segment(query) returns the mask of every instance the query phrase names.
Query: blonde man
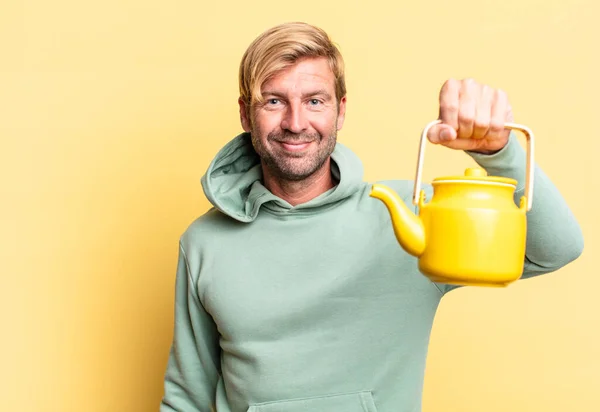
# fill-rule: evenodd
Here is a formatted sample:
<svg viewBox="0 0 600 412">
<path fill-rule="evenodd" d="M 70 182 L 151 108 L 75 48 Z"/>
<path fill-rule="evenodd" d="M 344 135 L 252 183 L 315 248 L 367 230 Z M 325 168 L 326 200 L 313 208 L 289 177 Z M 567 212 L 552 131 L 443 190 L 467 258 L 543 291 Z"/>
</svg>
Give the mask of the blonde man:
<svg viewBox="0 0 600 412">
<path fill-rule="evenodd" d="M 292 23 L 271 28 L 251 43 L 240 65 L 240 117 L 243 131 L 218 152 L 202 179 L 204 193 L 215 207 L 192 223 L 181 237 L 176 283 L 175 328 L 160 411 L 277 412 L 419 412 L 430 329 L 441 298 L 455 287 L 432 282 L 418 272 L 416 260 L 400 248 L 392 232 L 388 213 L 380 202 L 369 197 L 370 184 L 363 181 L 363 168 L 357 156 L 336 140 L 347 112 L 343 57 L 324 31 L 308 24 Z M 524 152 L 502 125 L 513 118 L 506 93 L 470 80 L 448 80 L 440 91 L 440 125 L 427 136 L 431 141 L 468 154 L 491 173 L 524 181 Z M 540 169 L 536 168 L 535 208 L 529 213 L 527 253 L 523 278 L 551 272 L 576 259 L 584 248 L 580 228 L 560 194 Z M 410 205 L 413 182 L 404 180 L 385 181 Z M 522 183 L 514 197 L 522 196 Z"/>
</svg>

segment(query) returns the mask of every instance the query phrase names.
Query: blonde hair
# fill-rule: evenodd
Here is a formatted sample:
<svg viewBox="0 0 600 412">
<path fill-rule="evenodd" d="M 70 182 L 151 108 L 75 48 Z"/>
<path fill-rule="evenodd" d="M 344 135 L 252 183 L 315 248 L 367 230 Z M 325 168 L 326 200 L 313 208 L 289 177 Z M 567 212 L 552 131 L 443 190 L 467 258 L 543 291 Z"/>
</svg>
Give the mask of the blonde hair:
<svg viewBox="0 0 600 412">
<path fill-rule="evenodd" d="M 276 26 L 264 32 L 251 43 L 242 58 L 239 70 L 239 81 L 240 97 L 247 106 L 262 102 L 261 86 L 279 72 L 292 65 L 301 58 L 322 57 L 326 58 L 335 77 L 335 91 L 338 104 L 346 94 L 344 71 L 344 62 L 340 52 L 325 31 L 317 27 L 302 22 L 293 22 Z"/>
</svg>

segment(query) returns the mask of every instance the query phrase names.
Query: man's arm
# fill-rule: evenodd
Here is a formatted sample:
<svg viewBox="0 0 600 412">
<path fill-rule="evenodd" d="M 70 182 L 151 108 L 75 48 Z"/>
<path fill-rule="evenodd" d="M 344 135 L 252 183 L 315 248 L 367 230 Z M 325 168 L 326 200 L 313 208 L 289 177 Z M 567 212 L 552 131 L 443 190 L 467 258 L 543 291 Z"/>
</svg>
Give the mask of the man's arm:
<svg viewBox="0 0 600 412">
<path fill-rule="evenodd" d="M 174 336 L 164 381 L 164 394 L 160 407 L 160 412 L 210 412 L 215 410 L 214 404 L 217 384 L 220 374 L 220 353 L 218 341 L 218 331 L 212 318 L 204 309 L 198 297 L 197 290 L 189 272 L 189 267 L 184 249 L 180 243 L 176 280 Z"/>
<path fill-rule="evenodd" d="M 455 80 L 450 78 L 441 88 L 439 97 L 441 122 L 429 129 L 427 137 L 432 143 L 442 145 L 452 149 L 465 151 L 482 167 L 491 175 L 507 177 L 517 180 L 518 184 L 515 193 L 515 201 L 518 205 L 525 188 L 526 165 L 525 152 L 516 139 L 515 134 L 503 126 L 508 122 L 513 123 L 512 109 L 505 92 L 476 82 L 472 79 Z M 527 229 L 526 256 L 522 279 L 555 271 L 577 258 L 583 251 L 583 237 L 580 227 L 560 193 L 543 171 L 536 164 L 534 172 L 534 183 L 532 201 L 532 208 L 527 214 Z"/>
<path fill-rule="evenodd" d="M 540 167 L 536 165 L 534 170 L 532 208 L 527 214 L 527 234 L 526 257 L 523 278 L 551 272 L 559 269 L 579 257 L 583 250 L 584 241 L 581 229 L 573 214 L 562 195 Z M 508 144 L 500 151 L 492 155 L 488 155 L 472 152 L 467 152 L 478 164 L 487 170 L 488 174 L 507 177 L 515 179 L 518 183 L 514 198 L 517 205 L 524 194 L 525 187 L 526 165 L 525 151 L 519 144 L 515 135 L 511 134 Z"/>
<path fill-rule="evenodd" d="M 565 266 L 580 256 L 583 250 L 584 243 L 581 228 L 560 192 L 539 166 L 535 165 L 534 174 L 534 186 L 532 204 L 532 208 L 527 214 L 527 230 L 526 253 L 521 280 L 553 272 Z M 482 167 L 491 175 L 513 178 L 518 182 L 514 197 L 515 204 L 519 205 L 525 190 L 526 162 L 525 150 L 519 145 L 515 135 L 511 134 L 508 144 L 498 152 L 492 155 L 488 155 L 472 152 L 466 152 Z M 460 287 L 456 285 L 437 284 L 441 291 L 445 293 Z M 427 199 L 432 197 L 432 188 L 428 184 L 427 189 Z"/>
</svg>

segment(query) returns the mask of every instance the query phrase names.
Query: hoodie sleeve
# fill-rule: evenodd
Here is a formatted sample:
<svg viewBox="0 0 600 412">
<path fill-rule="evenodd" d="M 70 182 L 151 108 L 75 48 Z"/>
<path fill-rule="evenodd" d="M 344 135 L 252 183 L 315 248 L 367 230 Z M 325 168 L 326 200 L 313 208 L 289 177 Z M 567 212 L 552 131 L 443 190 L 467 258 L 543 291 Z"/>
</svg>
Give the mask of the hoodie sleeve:
<svg viewBox="0 0 600 412">
<path fill-rule="evenodd" d="M 212 317 L 205 311 L 196 291 L 184 250 L 180 242 L 180 247 L 176 278 L 174 334 L 164 381 L 164 394 L 160 407 L 160 412 L 210 412 L 216 409 L 214 405 L 217 385 L 220 375 L 219 364 L 220 354 L 218 340 L 218 332 Z"/>
<path fill-rule="evenodd" d="M 527 214 L 527 227 L 526 256 L 524 264 L 524 269 L 521 279 L 529 278 L 558 270 L 579 257 L 583 250 L 584 241 L 581 229 L 571 210 L 557 188 L 536 163 L 534 170 L 532 208 Z M 492 155 L 488 155 L 472 152 L 467 152 L 473 159 L 491 175 L 501 176 L 515 179 L 518 182 L 514 197 L 516 205 L 524 194 L 525 188 L 526 164 L 526 152 L 519 144 L 512 132 L 508 144 L 498 152 Z"/>
</svg>

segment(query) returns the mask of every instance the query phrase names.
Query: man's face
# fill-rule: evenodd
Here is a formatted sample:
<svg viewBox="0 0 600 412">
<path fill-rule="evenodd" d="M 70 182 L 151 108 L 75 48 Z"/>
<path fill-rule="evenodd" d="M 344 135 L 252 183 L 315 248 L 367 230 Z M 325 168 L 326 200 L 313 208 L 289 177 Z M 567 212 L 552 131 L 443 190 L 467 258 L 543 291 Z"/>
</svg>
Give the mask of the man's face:
<svg viewBox="0 0 600 412">
<path fill-rule="evenodd" d="M 252 108 L 250 112 L 251 120 L 247 116 L 244 104 L 240 101 L 240 112 L 244 130 L 251 133 L 253 146 L 261 158 L 267 172 L 280 179 L 295 181 L 303 180 L 322 168 L 326 163 L 335 146 L 337 131 L 341 129 L 344 120 L 346 97 L 342 99 L 338 107 L 335 95 L 335 78 L 325 58 L 302 59 L 294 65 L 279 73 L 264 84 L 261 90 L 264 102 Z"/>
</svg>

